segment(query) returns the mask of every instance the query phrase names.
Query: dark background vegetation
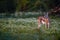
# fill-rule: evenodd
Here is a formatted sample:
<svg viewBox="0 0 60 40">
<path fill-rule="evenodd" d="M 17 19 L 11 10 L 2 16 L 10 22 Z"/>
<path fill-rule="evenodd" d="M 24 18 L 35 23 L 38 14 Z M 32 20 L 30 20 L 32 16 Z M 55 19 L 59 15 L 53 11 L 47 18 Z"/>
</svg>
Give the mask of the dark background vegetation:
<svg viewBox="0 0 60 40">
<path fill-rule="evenodd" d="M 26 12 L 31 12 L 36 11 L 34 12 L 39 11 L 41 10 L 42 11 L 47 11 L 51 9 L 52 7 L 52 9 L 56 7 L 60 7 L 60 0 L 0 0 L 0 13 L 12 13 L 21 11 L 21 12 L 25 11 Z"/>
</svg>

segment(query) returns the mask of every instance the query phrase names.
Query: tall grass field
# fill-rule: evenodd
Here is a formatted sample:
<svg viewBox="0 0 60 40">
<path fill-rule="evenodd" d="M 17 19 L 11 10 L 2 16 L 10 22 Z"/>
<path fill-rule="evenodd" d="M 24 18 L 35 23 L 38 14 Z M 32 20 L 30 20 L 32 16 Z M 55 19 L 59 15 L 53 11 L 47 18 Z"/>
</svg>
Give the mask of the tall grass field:
<svg viewBox="0 0 60 40">
<path fill-rule="evenodd" d="M 37 29 L 37 24 L 38 26 L 37 19 L 38 18 L 33 18 L 35 17 L 31 18 L 33 17 L 29 18 L 1 18 L 0 21 L 0 40 L 60 40 L 60 19 L 58 18 L 53 18 L 49 19 L 51 20 L 50 24 L 50 28 L 48 29 L 44 27 L 46 26 L 42 25 L 40 29 Z"/>
</svg>

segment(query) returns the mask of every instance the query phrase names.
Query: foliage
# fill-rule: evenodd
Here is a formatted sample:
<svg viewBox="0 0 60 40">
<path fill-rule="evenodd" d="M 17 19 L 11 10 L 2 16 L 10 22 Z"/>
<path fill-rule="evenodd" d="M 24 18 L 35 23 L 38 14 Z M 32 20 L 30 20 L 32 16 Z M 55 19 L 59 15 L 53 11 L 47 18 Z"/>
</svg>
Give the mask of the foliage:
<svg viewBox="0 0 60 40">
<path fill-rule="evenodd" d="M 52 18 L 51 21 L 51 25 L 49 29 L 45 28 L 44 29 L 44 24 L 38 31 L 37 26 L 37 19 L 35 18 L 23 18 L 25 19 L 21 18 L 4 18 L 6 19 L 3 18 L 1 19 L 0 20 L 0 39 L 3 40 L 59 40 L 60 38 L 60 26 L 59 28 L 60 24 L 60 19 L 58 18 L 54 18 L 56 19 Z"/>
<path fill-rule="evenodd" d="M 26 11 L 37 11 L 41 10 L 44 11 L 48 11 L 50 9 L 55 7 L 56 6 L 60 6 L 59 3 L 60 5 L 60 0 L 0 0 L 0 13 L 3 12 L 5 12 L 11 14 L 8 12 L 13 12 Z"/>
</svg>

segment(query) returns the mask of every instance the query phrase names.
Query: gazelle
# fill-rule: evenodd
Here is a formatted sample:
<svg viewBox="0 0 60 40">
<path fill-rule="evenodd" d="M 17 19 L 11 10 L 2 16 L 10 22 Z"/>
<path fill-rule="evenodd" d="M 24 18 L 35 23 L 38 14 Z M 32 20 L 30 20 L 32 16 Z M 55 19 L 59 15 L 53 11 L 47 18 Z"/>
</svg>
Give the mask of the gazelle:
<svg viewBox="0 0 60 40">
<path fill-rule="evenodd" d="M 39 16 L 38 19 L 38 28 L 40 28 L 42 23 L 43 24 L 44 24 L 46 29 L 46 27 L 49 28 L 50 22 L 49 21 L 48 12 L 43 16 Z"/>
</svg>

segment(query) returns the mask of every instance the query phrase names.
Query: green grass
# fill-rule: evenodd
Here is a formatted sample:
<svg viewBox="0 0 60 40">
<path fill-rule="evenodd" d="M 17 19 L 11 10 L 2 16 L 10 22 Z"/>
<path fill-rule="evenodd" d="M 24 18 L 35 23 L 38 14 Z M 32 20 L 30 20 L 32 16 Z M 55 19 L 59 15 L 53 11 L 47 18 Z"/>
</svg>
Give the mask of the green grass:
<svg viewBox="0 0 60 40">
<path fill-rule="evenodd" d="M 1 19 L 0 20 L 0 40 L 60 40 L 60 20 L 59 22 L 60 19 L 59 18 L 51 19 L 51 24 L 49 29 L 45 28 L 43 24 L 42 27 L 39 29 L 37 29 L 37 19 L 35 18 L 23 18 L 25 19 L 21 18 L 3 18 Z"/>
</svg>

